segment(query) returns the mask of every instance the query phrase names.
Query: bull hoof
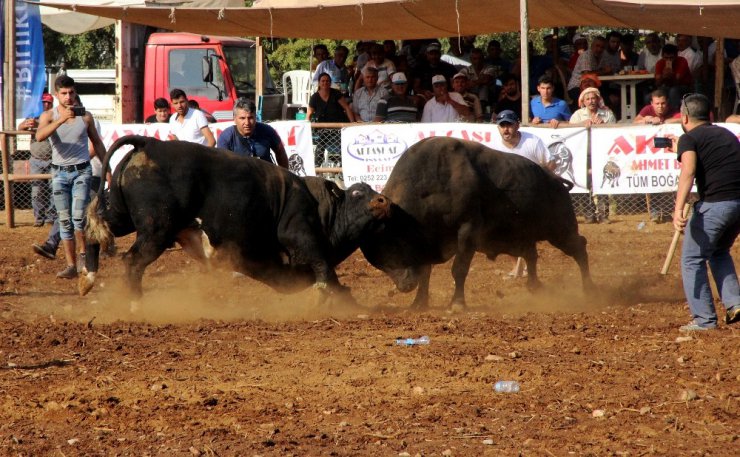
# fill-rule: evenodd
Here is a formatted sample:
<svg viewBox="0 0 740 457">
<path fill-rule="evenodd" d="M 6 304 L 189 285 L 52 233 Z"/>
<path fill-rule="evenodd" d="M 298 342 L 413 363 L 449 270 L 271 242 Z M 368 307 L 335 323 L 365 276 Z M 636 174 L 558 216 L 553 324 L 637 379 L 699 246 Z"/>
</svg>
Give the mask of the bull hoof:
<svg viewBox="0 0 740 457">
<path fill-rule="evenodd" d="M 80 296 L 84 296 L 88 294 L 92 288 L 94 284 L 95 278 L 94 273 L 87 273 L 84 269 L 82 273 L 78 279 L 78 292 Z"/>
<path fill-rule="evenodd" d="M 410 309 L 419 311 L 422 310 L 426 310 L 429 308 L 428 299 L 423 299 L 425 300 L 415 300 L 411 303 Z"/>
<path fill-rule="evenodd" d="M 526 285 L 527 289 L 531 292 L 537 292 L 542 290 L 543 286 L 543 284 L 538 280 L 529 280 Z"/>
<path fill-rule="evenodd" d="M 454 302 L 450 304 L 449 313 L 452 314 L 459 314 L 464 312 L 468 309 L 467 308 L 464 302 Z"/>
</svg>

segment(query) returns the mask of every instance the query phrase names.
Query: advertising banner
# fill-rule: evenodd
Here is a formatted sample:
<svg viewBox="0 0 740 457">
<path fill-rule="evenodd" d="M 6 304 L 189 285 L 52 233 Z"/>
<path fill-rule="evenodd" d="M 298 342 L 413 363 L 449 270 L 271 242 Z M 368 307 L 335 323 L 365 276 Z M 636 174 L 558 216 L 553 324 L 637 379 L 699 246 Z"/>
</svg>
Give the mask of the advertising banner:
<svg viewBox="0 0 740 457">
<path fill-rule="evenodd" d="M 313 151 L 311 126 L 309 122 L 303 121 L 281 121 L 268 124 L 277 131 L 285 147 L 291 171 L 299 176 L 315 176 L 315 169 Z M 131 135 L 139 135 L 153 137 L 162 140 L 166 140 L 170 132 L 169 125 L 161 123 L 153 124 L 134 124 L 116 125 L 108 124 L 102 126 L 101 138 L 106 148 L 122 136 Z M 208 125 L 217 140 L 222 131 L 234 124 L 229 122 Z M 111 167 L 115 169 L 115 165 L 122 157 L 128 148 L 121 148 L 121 152 L 114 156 Z"/>
<path fill-rule="evenodd" d="M 15 34 L 16 46 L 15 53 L 16 119 L 34 118 L 39 116 L 42 111 L 41 96 L 46 84 L 45 61 L 41 21 L 38 5 L 21 1 L 15 1 Z"/>
<path fill-rule="evenodd" d="M 359 182 L 365 182 L 378 191 L 382 190 L 396 162 L 407 149 L 417 142 L 427 137 L 446 136 L 474 141 L 493 148 L 500 138 L 497 126 L 492 124 L 439 123 L 441 124 L 398 124 L 364 125 L 344 128 L 341 135 L 342 153 L 342 164 L 344 181 L 347 186 Z M 520 130 L 532 133 L 540 138 L 556 160 L 558 174 L 574 183 L 573 193 L 587 193 L 587 181 L 588 133 L 585 128 L 566 128 L 556 129 L 534 128 L 523 128 Z"/>
</svg>

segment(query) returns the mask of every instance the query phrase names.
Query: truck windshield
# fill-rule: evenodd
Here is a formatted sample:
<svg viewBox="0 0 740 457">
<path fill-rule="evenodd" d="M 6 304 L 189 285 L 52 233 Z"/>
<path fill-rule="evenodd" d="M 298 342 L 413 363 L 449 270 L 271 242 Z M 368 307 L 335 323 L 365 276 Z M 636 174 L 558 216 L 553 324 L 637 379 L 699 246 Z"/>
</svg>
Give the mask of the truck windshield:
<svg viewBox="0 0 740 457">
<path fill-rule="evenodd" d="M 223 75 L 220 66 L 214 65 L 213 86 L 203 81 L 203 75 L 202 64 L 203 58 L 207 53 L 207 49 L 174 49 L 169 52 L 170 65 L 168 78 L 169 88 L 179 88 L 184 90 L 188 96 L 192 96 L 205 97 L 212 100 L 219 100 L 219 90 L 214 85 L 224 91 Z"/>
<path fill-rule="evenodd" d="M 256 52 L 254 48 L 241 47 L 235 46 L 224 46 L 223 50 L 225 59 L 227 64 L 230 69 L 236 89 L 238 97 L 253 97 L 255 92 L 255 58 Z"/>
</svg>

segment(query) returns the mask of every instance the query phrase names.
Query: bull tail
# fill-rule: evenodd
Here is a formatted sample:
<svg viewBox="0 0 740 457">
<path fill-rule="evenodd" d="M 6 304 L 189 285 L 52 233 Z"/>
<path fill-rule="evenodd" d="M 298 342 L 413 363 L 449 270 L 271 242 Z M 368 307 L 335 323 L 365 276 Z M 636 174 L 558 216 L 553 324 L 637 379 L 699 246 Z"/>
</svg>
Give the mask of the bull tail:
<svg viewBox="0 0 740 457">
<path fill-rule="evenodd" d="M 105 211 L 106 207 L 103 196 L 104 188 L 102 184 L 99 188 L 96 196 L 88 206 L 87 211 L 87 219 L 86 236 L 92 241 L 97 241 L 104 250 L 113 242 L 114 237 L 109 223 L 105 219 Z M 129 135 L 118 139 L 110 146 L 102 163 L 102 178 L 107 180 L 107 176 L 110 166 L 110 161 L 115 152 L 124 145 L 130 145 L 134 147 L 127 154 L 121 162 L 122 166 L 126 163 L 133 152 L 144 147 L 150 139 L 143 136 Z"/>
<path fill-rule="evenodd" d="M 129 156 L 134 151 L 143 148 L 150 139 L 147 137 L 136 135 L 128 135 L 118 139 L 110 146 L 102 163 L 102 178 L 106 179 L 110 164 L 110 161 L 115 152 L 121 147 L 125 145 L 130 145 L 134 148 L 126 155 Z M 100 186 L 98 190 L 98 201 L 101 198 L 104 186 Z M 98 209 L 102 211 L 103 207 Z"/>
<path fill-rule="evenodd" d="M 88 241 L 95 242 L 101 245 L 102 250 L 106 250 L 108 246 L 112 244 L 114 237 L 109 224 L 104 217 L 104 208 L 99 208 L 103 197 L 99 195 L 88 205 L 87 212 L 87 217 L 86 236 Z"/>
</svg>

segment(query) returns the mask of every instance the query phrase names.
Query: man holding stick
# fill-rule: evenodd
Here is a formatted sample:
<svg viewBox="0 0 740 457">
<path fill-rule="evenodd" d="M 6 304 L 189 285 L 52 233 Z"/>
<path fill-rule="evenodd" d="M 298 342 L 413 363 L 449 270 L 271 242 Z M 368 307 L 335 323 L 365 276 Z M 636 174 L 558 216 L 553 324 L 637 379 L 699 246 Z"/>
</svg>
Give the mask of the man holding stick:
<svg viewBox="0 0 740 457">
<path fill-rule="evenodd" d="M 707 271 L 708 261 L 726 312 L 725 323 L 730 324 L 740 321 L 740 287 L 730 250 L 740 231 L 740 143 L 735 135 L 725 128 L 713 125 L 709 122 L 710 102 L 705 96 L 698 94 L 687 94 L 681 102 L 681 124 L 685 133 L 674 144 L 677 148 L 678 159 L 682 164 L 673 218 L 674 228 L 680 232 L 686 228 L 681 259 L 682 275 L 685 294 L 694 320 L 678 329 L 682 332 L 711 330 L 717 327 L 717 318 Z M 695 178 L 700 200 L 695 203 L 693 214 L 689 222 L 683 210 Z"/>
</svg>

